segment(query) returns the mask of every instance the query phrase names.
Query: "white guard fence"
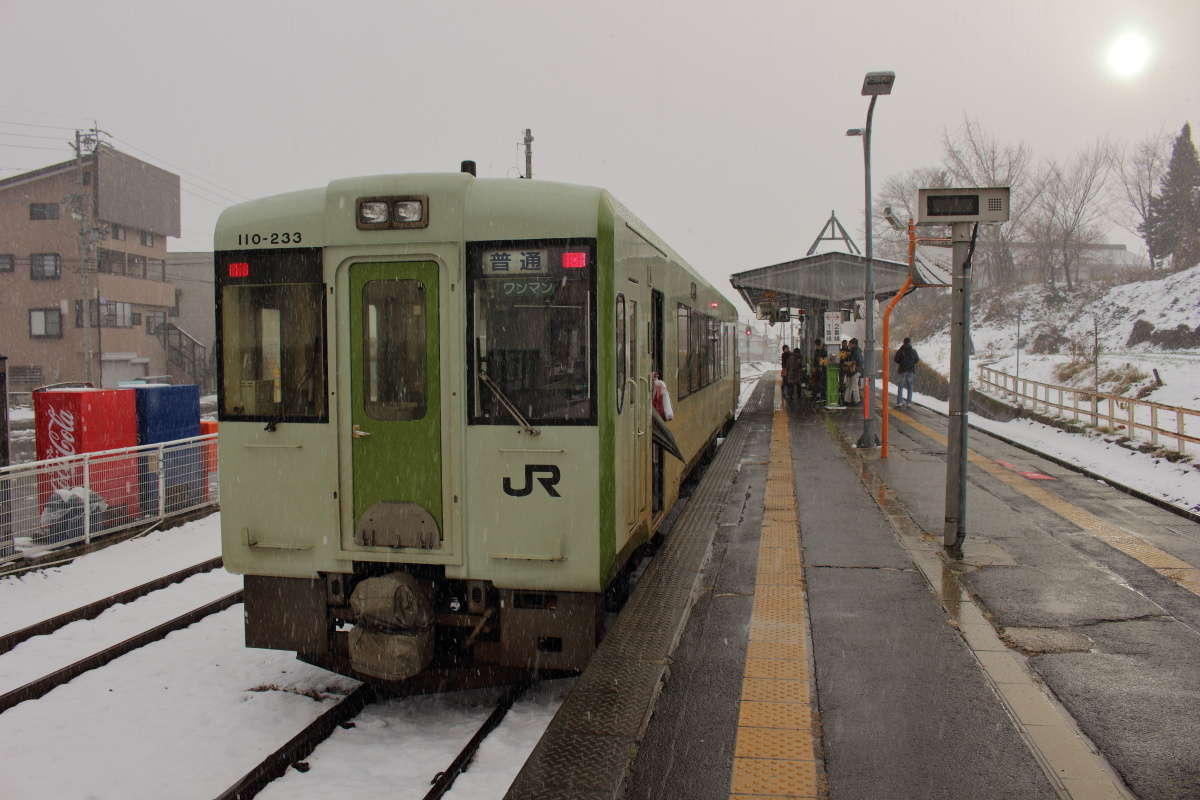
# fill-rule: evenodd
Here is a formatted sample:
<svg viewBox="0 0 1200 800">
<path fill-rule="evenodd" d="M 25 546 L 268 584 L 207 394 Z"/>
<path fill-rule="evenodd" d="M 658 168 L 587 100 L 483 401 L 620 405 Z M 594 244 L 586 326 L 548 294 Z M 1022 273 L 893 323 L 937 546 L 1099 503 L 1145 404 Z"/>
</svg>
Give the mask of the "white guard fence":
<svg viewBox="0 0 1200 800">
<path fill-rule="evenodd" d="M 981 386 L 995 395 L 1035 412 L 1089 424 L 1116 433 L 1122 432 L 1131 439 L 1145 441 L 1155 447 L 1164 446 L 1183 454 L 1187 453 L 1187 444 L 1200 445 L 1200 411 L 1114 395 L 1099 393 L 1084 388 L 1060 386 L 1017 377 L 980 365 L 978 379 Z"/>
<path fill-rule="evenodd" d="M 0 563 L 22 556 L 34 556 L 53 548 L 81 542 L 87 543 L 97 537 L 219 503 L 216 463 L 217 433 L 184 439 L 135 447 L 74 455 L 0 468 Z"/>
</svg>

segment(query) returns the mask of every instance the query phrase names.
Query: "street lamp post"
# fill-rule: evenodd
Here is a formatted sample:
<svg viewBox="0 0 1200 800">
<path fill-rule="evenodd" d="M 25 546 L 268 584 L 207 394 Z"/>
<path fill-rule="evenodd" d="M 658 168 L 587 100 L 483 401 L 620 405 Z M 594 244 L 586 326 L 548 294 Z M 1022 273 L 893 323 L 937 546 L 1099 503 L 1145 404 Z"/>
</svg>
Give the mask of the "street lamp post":
<svg viewBox="0 0 1200 800">
<path fill-rule="evenodd" d="M 847 136 L 862 136 L 863 140 L 865 187 L 865 237 L 866 241 L 865 260 L 864 312 L 866 319 L 865 336 L 866 340 L 863 352 L 863 376 L 865 384 L 863 431 L 856 445 L 861 448 L 879 446 L 879 439 L 876 434 L 874 410 L 870 402 L 874 380 L 874 302 L 872 214 L 872 203 L 870 157 L 871 128 L 874 108 L 878 96 L 890 94 L 895 80 L 895 73 L 890 71 L 868 72 L 864 79 L 861 95 L 870 96 L 865 129 L 848 129 Z M 883 390 L 884 399 L 887 391 L 886 385 Z"/>
</svg>

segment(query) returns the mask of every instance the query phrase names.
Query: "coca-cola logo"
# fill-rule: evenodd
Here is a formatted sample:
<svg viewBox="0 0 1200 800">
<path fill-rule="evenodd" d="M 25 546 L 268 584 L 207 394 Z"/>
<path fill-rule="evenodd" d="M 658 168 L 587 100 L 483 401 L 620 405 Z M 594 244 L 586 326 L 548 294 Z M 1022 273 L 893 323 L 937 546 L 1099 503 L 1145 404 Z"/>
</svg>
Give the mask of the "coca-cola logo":
<svg viewBox="0 0 1200 800">
<path fill-rule="evenodd" d="M 76 419 L 74 413 L 67 409 L 59 409 L 47 407 L 47 442 L 50 452 L 49 457 L 54 458 L 76 454 Z M 54 471 L 50 474 L 51 484 L 55 490 L 71 488 L 73 470 L 68 466 Z"/>
</svg>

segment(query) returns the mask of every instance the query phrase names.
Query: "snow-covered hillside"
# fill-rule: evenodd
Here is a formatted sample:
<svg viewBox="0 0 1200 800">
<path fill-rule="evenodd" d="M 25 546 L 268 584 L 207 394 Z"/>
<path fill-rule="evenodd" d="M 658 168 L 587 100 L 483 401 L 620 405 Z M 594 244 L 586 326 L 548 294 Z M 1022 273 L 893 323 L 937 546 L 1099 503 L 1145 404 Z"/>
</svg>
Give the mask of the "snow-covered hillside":
<svg viewBox="0 0 1200 800">
<path fill-rule="evenodd" d="M 1200 265 L 1165 277 L 1107 287 L 1091 286 L 1071 296 L 1050 294 L 1044 286 L 1026 286 L 1005 296 L 993 291 L 978 293 L 972 310 L 972 334 L 975 350 L 972 367 L 983 363 L 1007 373 L 1025 377 L 1051 384 L 1092 387 L 1095 373 L 1091 365 L 1094 342 L 1099 341 L 1100 391 L 1138 396 L 1164 404 L 1200 409 Z M 924 360 L 944 375 L 949 375 L 950 347 L 948 322 L 934 335 L 914 343 Z M 1074 375 L 1059 373 L 1060 367 L 1078 361 Z M 1021 347 L 1018 355 L 1017 338 L 1018 313 L 1021 327 Z M 1153 371 L 1157 370 L 1163 385 L 1157 386 Z M 1171 348 L 1169 343 L 1184 343 L 1185 347 Z"/>
</svg>

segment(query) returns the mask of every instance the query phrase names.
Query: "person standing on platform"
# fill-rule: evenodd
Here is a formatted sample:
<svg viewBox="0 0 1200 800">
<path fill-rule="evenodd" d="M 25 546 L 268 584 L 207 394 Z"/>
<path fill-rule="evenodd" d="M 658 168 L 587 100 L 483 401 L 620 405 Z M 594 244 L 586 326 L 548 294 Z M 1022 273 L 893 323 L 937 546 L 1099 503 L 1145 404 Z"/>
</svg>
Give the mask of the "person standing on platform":
<svg viewBox="0 0 1200 800">
<path fill-rule="evenodd" d="M 851 338 L 849 350 L 845 363 L 846 377 L 846 405 L 851 406 L 861 405 L 862 359 L 862 352 L 856 338 Z"/>
<path fill-rule="evenodd" d="M 920 360 L 918 354 L 911 345 L 911 338 L 906 337 L 894 357 L 894 361 L 898 366 L 896 407 L 910 406 L 912 401 L 913 385 L 915 378 L 917 365 Z M 902 393 L 907 389 L 907 400 L 902 400 Z"/>
<path fill-rule="evenodd" d="M 828 361 L 828 352 L 821 338 L 815 338 L 814 345 L 812 367 L 811 386 L 814 398 L 819 400 L 824 391 L 825 381 L 825 371 Z"/>
<path fill-rule="evenodd" d="M 843 339 L 840 344 L 838 359 L 839 368 L 838 372 L 839 386 L 839 396 L 844 404 L 846 399 L 847 389 L 847 377 L 849 366 L 850 349 L 848 340 Z"/>
<path fill-rule="evenodd" d="M 789 374 L 794 354 L 787 345 L 783 345 L 781 357 L 781 377 L 782 393 L 787 397 L 790 393 Z"/>
</svg>

